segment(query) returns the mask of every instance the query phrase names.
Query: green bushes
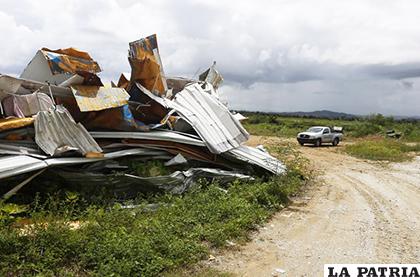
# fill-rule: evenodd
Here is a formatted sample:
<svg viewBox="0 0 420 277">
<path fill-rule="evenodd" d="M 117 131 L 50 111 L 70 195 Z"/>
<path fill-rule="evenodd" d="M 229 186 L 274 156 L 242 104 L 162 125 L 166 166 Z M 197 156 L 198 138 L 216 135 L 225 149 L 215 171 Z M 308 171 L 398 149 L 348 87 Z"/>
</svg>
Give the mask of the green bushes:
<svg viewBox="0 0 420 277">
<path fill-rule="evenodd" d="M 268 115 L 256 113 L 247 113 L 246 115 L 249 119 L 243 124 L 249 132 L 254 135 L 270 136 L 293 137 L 312 126 L 320 125 L 321 126 L 343 126 L 346 137 L 352 137 L 357 138 L 375 135 L 385 136 L 387 130 L 393 129 L 403 134 L 403 139 L 407 141 L 416 141 L 420 142 L 420 121 L 397 121 L 390 117 L 385 117 L 379 114 L 370 116 L 369 117 L 350 120 L 338 119 L 299 118 L 293 117 L 285 117 L 274 115 Z"/>
<path fill-rule="evenodd" d="M 394 162 L 410 160 L 412 157 L 409 152 L 420 152 L 420 144 L 408 145 L 408 144 L 390 139 L 381 139 L 377 140 L 368 140 L 356 142 L 355 144 L 347 145 L 344 150 L 349 154 L 359 158 L 374 160 L 385 161 L 394 161 Z"/>
<path fill-rule="evenodd" d="M 88 206 L 85 210 L 75 209 L 81 199 L 72 197 L 72 201 L 62 200 L 53 197 L 43 204 L 34 203 L 27 215 L 31 222 L 21 225 L 8 219 L 0 222 L 0 275 L 5 276 L 10 275 L 77 276 L 156 276 L 167 270 L 176 269 L 195 262 L 206 257 L 210 247 L 223 247 L 228 239 L 243 240 L 247 238 L 248 231 L 254 229 L 263 222 L 275 211 L 287 203 L 289 195 L 297 192 L 305 182 L 305 177 L 301 172 L 292 167 L 290 171 L 283 176 L 264 181 L 260 180 L 249 182 L 234 182 L 227 187 L 221 187 L 217 184 L 202 184 L 200 188 L 181 196 L 163 195 L 137 199 L 134 203 L 139 205 L 134 208 L 126 208 L 118 204 L 111 207 Z M 159 203 L 158 208 L 153 211 L 147 207 L 151 203 Z"/>
</svg>

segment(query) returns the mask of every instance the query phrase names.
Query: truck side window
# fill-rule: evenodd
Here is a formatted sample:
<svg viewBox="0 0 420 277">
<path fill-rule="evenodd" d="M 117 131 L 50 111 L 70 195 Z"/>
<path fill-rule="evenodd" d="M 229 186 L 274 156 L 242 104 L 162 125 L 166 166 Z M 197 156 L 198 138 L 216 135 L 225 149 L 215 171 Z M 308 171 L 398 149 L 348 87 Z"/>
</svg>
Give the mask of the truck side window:
<svg viewBox="0 0 420 277">
<path fill-rule="evenodd" d="M 327 129 L 324 129 L 323 134 L 328 134 L 329 133 L 329 129 L 325 128 Z"/>
</svg>

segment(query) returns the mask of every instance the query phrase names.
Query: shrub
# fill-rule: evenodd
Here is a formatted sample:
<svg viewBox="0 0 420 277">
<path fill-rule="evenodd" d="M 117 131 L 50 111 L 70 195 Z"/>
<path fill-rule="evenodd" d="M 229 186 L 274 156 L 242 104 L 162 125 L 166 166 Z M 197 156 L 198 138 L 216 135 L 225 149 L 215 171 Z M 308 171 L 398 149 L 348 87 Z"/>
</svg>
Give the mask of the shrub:
<svg viewBox="0 0 420 277">
<path fill-rule="evenodd" d="M 381 139 L 379 140 L 370 140 L 360 141 L 354 144 L 348 145 L 346 146 L 345 151 L 351 155 L 361 158 L 366 159 L 384 161 L 403 161 L 408 160 L 412 157 L 409 152 L 420 152 L 420 144 L 408 145 L 402 142 L 389 139 Z"/>
<path fill-rule="evenodd" d="M 286 174 L 269 180 L 235 181 L 228 186 L 222 187 L 215 183 L 203 183 L 195 190 L 180 196 L 168 195 L 160 195 L 134 200 L 135 208 L 126 208 L 119 204 L 109 207 L 88 206 L 85 210 L 74 209 L 80 199 L 71 196 L 71 201 L 49 198 L 48 203 L 32 205 L 29 215 L 30 223 L 20 226 L 7 220 L 0 221 L 0 275 L 19 275 L 68 276 L 75 275 L 156 276 L 165 271 L 192 264 L 206 257 L 211 247 L 223 247 L 228 239 L 247 240 L 248 231 L 254 229 L 273 213 L 287 203 L 289 195 L 296 193 L 305 182 L 302 172 L 292 168 Z M 158 203 L 159 208 L 153 211 L 146 207 L 152 203 Z"/>
</svg>

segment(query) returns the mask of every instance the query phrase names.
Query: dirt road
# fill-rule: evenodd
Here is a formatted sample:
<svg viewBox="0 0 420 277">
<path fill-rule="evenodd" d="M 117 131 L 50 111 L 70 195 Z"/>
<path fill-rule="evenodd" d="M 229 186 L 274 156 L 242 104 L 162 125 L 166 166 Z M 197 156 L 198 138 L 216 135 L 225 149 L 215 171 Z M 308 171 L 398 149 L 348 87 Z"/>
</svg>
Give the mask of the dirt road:
<svg viewBox="0 0 420 277">
<path fill-rule="evenodd" d="M 322 276 L 324 263 L 420 263 L 420 156 L 411 162 L 385 165 L 356 159 L 340 153 L 339 148 L 327 147 L 316 148 L 310 147 L 301 147 L 302 154 L 310 159 L 322 177 L 318 185 L 295 201 L 291 206 L 275 215 L 258 233 L 254 234 L 251 242 L 234 250 L 216 257 L 212 263 L 217 269 L 235 273 L 239 276 Z M 261 139 L 257 137 L 250 141 L 256 143 Z M 272 138 L 274 144 L 277 138 Z"/>
</svg>

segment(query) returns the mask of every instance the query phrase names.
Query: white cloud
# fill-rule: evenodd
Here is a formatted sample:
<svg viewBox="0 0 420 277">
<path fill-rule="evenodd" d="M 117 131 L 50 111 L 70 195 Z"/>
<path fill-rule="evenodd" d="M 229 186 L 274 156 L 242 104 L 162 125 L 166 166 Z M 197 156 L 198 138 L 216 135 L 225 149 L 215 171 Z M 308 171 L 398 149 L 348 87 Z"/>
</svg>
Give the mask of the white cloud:
<svg viewBox="0 0 420 277">
<path fill-rule="evenodd" d="M 153 33 L 157 33 L 166 74 L 191 76 L 216 60 L 220 70 L 231 83 L 240 82 L 242 86 L 228 85 L 223 88 L 234 106 L 243 103 L 245 109 L 247 100 L 237 100 L 233 95 L 259 94 L 259 109 L 271 110 L 298 109 L 311 110 L 320 108 L 343 109 L 350 112 L 359 112 L 420 113 L 420 101 L 410 101 L 409 97 L 417 97 L 418 86 L 403 86 L 394 79 L 404 79 L 414 75 L 388 76 L 379 69 L 374 69 L 382 74 L 370 76 L 371 65 L 375 64 L 386 71 L 392 65 L 420 62 L 420 26 L 417 13 L 420 8 L 420 1 L 364 0 L 345 1 L 323 0 L 279 0 L 243 1 L 189 0 L 182 1 L 160 0 L 72 0 L 16 1 L 0 0 L 0 32 L 3 38 L 0 47 L 0 73 L 19 74 L 36 51 L 40 47 L 59 48 L 73 46 L 90 52 L 104 70 L 102 77 L 115 80 L 122 71 L 130 71 L 126 57 L 128 42 Z M 369 94 L 362 105 L 348 96 L 344 93 L 354 89 Z M 318 86 L 334 88 L 328 98 L 323 94 L 319 95 Z M 276 105 L 271 101 L 272 97 L 289 101 L 287 105 Z M 309 101 L 295 96 L 306 93 L 310 96 Z M 355 80 L 361 76 L 361 72 L 366 73 L 365 80 Z M 382 97 L 385 91 L 393 96 Z"/>
</svg>

